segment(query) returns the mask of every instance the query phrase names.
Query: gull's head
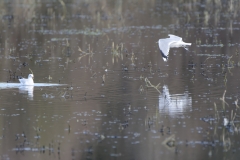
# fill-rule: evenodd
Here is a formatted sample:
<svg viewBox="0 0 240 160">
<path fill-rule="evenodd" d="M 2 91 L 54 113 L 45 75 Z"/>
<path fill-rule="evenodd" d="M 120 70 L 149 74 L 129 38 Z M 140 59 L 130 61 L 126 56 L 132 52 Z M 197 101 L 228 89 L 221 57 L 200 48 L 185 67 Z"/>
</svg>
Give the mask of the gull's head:
<svg viewBox="0 0 240 160">
<path fill-rule="evenodd" d="M 34 76 L 33 74 L 29 74 L 28 77 L 28 78 L 32 78 L 33 80 Z"/>
</svg>

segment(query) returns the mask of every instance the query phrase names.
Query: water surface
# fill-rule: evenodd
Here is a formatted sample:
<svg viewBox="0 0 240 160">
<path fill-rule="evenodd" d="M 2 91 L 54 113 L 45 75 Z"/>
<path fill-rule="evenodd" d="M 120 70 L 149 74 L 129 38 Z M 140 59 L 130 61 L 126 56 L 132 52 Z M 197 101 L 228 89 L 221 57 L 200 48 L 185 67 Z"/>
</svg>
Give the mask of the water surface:
<svg viewBox="0 0 240 160">
<path fill-rule="evenodd" d="M 28 1 L 17 2 L 9 1 L 0 2 L 1 11 L 0 40 L 0 116 L 1 120 L 0 145 L 0 154 L 2 159 L 174 159 L 210 159 L 238 159 L 239 155 L 239 87 L 239 41 L 239 12 L 240 1 L 222 1 L 206 2 L 154 0 L 148 1 L 141 0 L 115 1 L 104 0 L 90 1 L 55 1 L 47 0 L 42 2 Z M 181 48 L 171 48 L 167 62 L 163 62 L 157 42 L 161 38 L 166 38 L 170 33 L 182 37 L 184 42 L 192 43 L 188 50 Z M 18 76 L 26 77 L 30 72 L 30 68 L 34 74 L 35 85 L 30 87 L 19 86 Z M 224 119 L 230 121 L 225 126 Z"/>
</svg>

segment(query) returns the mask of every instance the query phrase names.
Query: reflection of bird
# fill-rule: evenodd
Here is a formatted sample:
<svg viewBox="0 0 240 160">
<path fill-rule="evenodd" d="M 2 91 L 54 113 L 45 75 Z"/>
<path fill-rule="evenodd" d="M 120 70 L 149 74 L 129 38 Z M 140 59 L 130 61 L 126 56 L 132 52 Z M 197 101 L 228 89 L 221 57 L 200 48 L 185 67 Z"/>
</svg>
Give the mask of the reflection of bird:
<svg viewBox="0 0 240 160">
<path fill-rule="evenodd" d="M 30 85 L 34 85 L 34 83 L 33 78 L 34 78 L 33 74 L 29 74 L 27 79 L 24 78 L 20 79 L 19 80 L 22 86 L 23 85 L 27 85 L 25 86 Z"/>
<path fill-rule="evenodd" d="M 175 115 L 174 114 L 185 112 L 183 111 L 192 105 L 192 99 L 187 92 L 186 92 L 182 94 L 170 94 L 169 91 L 168 86 L 164 84 L 162 94 L 159 95 L 159 109 L 162 113 L 163 112 Z"/>
<path fill-rule="evenodd" d="M 190 43 L 186 43 L 182 41 L 182 38 L 171 34 L 169 34 L 169 36 L 170 38 L 161 39 L 160 38 L 158 42 L 161 53 L 164 61 L 167 61 L 169 52 L 169 49 L 172 48 L 184 47 L 192 44 Z"/>
<path fill-rule="evenodd" d="M 28 98 L 31 100 L 33 100 L 34 93 L 33 95 L 34 86 L 33 85 L 29 86 L 31 85 L 25 86 L 27 85 L 23 86 L 23 85 L 19 87 L 19 93 L 28 93 Z"/>
</svg>

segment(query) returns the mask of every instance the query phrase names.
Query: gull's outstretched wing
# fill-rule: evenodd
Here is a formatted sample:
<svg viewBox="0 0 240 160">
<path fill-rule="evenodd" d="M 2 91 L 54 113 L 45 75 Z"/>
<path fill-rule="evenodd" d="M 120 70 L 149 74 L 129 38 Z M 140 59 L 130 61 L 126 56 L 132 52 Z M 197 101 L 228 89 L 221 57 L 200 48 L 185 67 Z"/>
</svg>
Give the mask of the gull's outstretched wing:
<svg viewBox="0 0 240 160">
<path fill-rule="evenodd" d="M 168 35 L 170 38 L 171 39 L 175 41 L 182 41 L 182 38 L 171 34 Z"/>
<path fill-rule="evenodd" d="M 159 48 L 160 50 L 164 61 L 167 61 L 170 48 L 172 48 L 177 47 L 175 48 L 187 46 L 191 45 L 191 43 L 186 43 L 182 41 L 182 38 L 171 34 L 167 35 L 169 36 L 169 38 L 161 39 L 159 39 L 158 44 L 159 44 Z"/>
<path fill-rule="evenodd" d="M 164 62 L 165 61 L 167 60 L 170 48 L 170 45 L 173 43 L 177 42 L 176 39 L 177 38 L 170 39 L 172 38 L 168 38 L 164 39 L 159 39 L 159 43 L 158 41 L 159 45 L 159 48 L 161 52 Z"/>
</svg>

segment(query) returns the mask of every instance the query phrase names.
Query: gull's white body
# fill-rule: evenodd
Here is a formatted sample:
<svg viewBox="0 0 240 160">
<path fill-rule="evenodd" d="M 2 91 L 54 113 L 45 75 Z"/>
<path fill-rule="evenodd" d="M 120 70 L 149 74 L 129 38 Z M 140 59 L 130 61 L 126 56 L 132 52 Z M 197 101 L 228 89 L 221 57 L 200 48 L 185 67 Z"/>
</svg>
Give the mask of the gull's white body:
<svg viewBox="0 0 240 160">
<path fill-rule="evenodd" d="M 34 85 L 33 76 L 34 78 L 33 74 L 29 74 L 27 79 L 24 78 L 20 79 L 19 80 L 21 84 L 22 85 L 26 86 L 30 86 Z"/>
<path fill-rule="evenodd" d="M 170 48 L 178 47 L 182 47 L 189 46 L 192 44 L 190 43 L 186 43 L 182 41 L 182 38 L 171 34 L 167 35 L 169 36 L 169 38 L 161 39 L 160 38 L 158 42 L 160 50 L 164 61 L 167 61 Z"/>
</svg>

